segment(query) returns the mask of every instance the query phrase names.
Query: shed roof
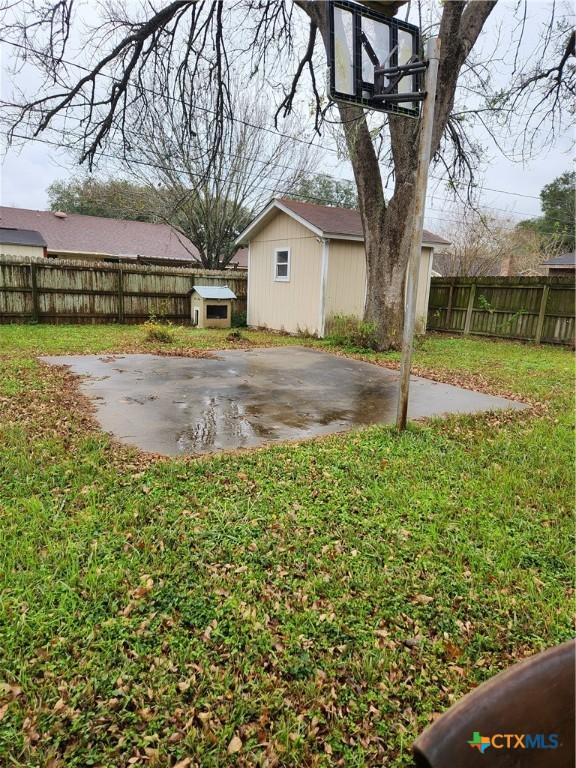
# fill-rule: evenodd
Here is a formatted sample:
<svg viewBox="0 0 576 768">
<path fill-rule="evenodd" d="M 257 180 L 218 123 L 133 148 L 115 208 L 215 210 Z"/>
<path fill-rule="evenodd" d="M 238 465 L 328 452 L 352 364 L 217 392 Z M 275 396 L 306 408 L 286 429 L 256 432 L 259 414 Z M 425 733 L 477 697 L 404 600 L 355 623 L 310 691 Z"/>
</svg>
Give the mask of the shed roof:
<svg viewBox="0 0 576 768">
<path fill-rule="evenodd" d="M 275 198 L 266 207 L 237 238 L 237 244 L 248 242 L 278 211 L 282 211 L 316 233 L 320 237 L 339 239 L 364 240 L 361 218 L 358 210 L 336 207 L 319 205 L 287 198 Z M 449 241 L 430 231 L 423 230 L 423 244 L 432 246 L 441 245 L 450 245 Z"/>
<path fill-rule="evenodd" d="M 226 286 L 216 286 L 194 285 L 193 289 L 201 298 L 214 300 L 223 299 L 235 299 L 237 298 L 233 291 Z"/>
<path fill-rule="evenodd" d="M 0 244 L 9 245 L 14 244 L 46 247 L 46 243 L 41 234 L 35 230 L 15 228 L 16 227 L 0 227 Z"/>
<path fill-rule="evenodd" d="M 576 252 L 568 252 L 561 255 L 550 259 L 542 264 L 543 266 L 562 267 L 569 267 L 571 266 L 576 268 Z"/>
<path fill-rule="evenodd" d="M 49 251 L 57 253 L 85 253 L 123 258 L 152 259 L 162 261 L 197 262 L 199 254 L 195 246 L 168 225 L 59 212 L 33 210 L 1 206 L 0 211 L 0 227 L 32 230 L 38 232 L 44 239 Z"/>
</svg>

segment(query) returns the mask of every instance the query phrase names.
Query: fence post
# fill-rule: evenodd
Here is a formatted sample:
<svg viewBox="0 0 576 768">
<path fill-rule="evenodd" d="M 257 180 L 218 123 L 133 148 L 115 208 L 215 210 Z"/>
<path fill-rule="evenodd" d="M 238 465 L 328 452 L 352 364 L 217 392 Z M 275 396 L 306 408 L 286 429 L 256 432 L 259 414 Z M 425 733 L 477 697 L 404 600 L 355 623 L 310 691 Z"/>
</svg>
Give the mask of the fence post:
<svg viewBox="0 0 576 768">
<path fill-rule="evenodd" d="M 473 307 L 474 303 L 476 288 L 476 284 L 472 283 L 470 286 L 470 290 L 467 308 L 463 333 L 465 334 L 469 334 L 471 325 Z"/>
<path fill-rule="evenodd" d="M 535 336 L 534 340 L 536 344 L 540 344 L 541 340 L 544 322 L 546 311 L 547 303 L 550 289 L 548 284 L 543 285 L 542 294 L 537 323 Z"/>
<path fill-rule="evenodd" d="M 450 330 L 451 323 L 452 309 L 453 297 L 454 285 L 451 281 L 449 288 L 448 304 L 447 308 L 446 323 L 446 330 Z"/>
<path fill-rule="evenodd" d="M 118 269 L 118 323 L 123 324 L 125 320 L 124 311 L 124 296 L 123 273 L 123 269 L 119 264 Z"/>
<path fill-rule="evenodd" d="M 32 295 L 32 318 L 33 322 L 38 322 L 40 313 L 39 310 L 39 301 L 37 283 L 37 266 L 35 262 L 30 262 L 30 280 Z"/>
</svg>

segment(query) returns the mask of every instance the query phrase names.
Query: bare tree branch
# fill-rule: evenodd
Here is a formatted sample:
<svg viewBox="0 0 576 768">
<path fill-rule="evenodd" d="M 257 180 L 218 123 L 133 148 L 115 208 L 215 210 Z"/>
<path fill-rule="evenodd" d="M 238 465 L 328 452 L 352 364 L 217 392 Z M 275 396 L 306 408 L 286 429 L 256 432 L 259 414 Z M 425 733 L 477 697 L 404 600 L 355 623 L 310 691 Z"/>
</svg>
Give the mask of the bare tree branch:
<svg viewBox="0 0 576 768">
<path fill-rule="evenodd" d="M 253 217 L 276 192 L 285 193 L 295 187 L 311 169 L 314 156 L 310 147 L 305 144 L 290 141 L 290 135 L 263 134 L 258 125 L 265 125 L 268 115 L 267 105 L 262 97 L 242 90 L 238 81 L 231 82 L 230 98 L 234 113 L 251 114 L 251 123 L 227 120 L 223 137 L 226 150 L 213 159 L 210 151 L 216 128 L 212 115 L 218 95 L 205 91 L 197 104 L 206 108 L 194 117 L 195 134 L 191 138 L 183 125 L 181 109 L 170 102 L 158 100 L 154 111 L 150 111 L 144 126 L 134 113 L 128 115 L 140 128 L 141 139 L 125 164 L 131 176 L 146 184 L 154 204 L 155 214 L 194 243 L 198 249 L 202 265 L 210 269 L 227 267 L 236 252 L 235 239 Z M 297 132 L 296 122 L 292 120 L 285 125 L 285 131 Z"/>
<path fill-rule="evenodd" d="M 403 314 L 403 284 L 407 253 L 406 247 L 413 203 L 418 121 L 392 114 L 383 124 L 358 106 L 341 104 L 325 108 L 318 70 L 328 45 L 328 3 L 305 0 L 237 0 L 233 3 L 196 0 L 162 3 L 158 0 L 143 0 L 138 14 L 121 6 L 103 5 L 103 25 L 86 43 L 96 52 L 94 63 L 78 77 L 72 75 L 73 66 L 64 58 L 76 7 L 72 0 L 18 0 L 14 6 L 27 12 L 5 25 L 5 36 L 22 47 L 22 60 L 33 61 L 45 76 L 44 91 L 34 99 L 26 99 L 12 122 L 11 137 L 27 129 L 35 136 L 60 127 L 71 118 L 80 126 L 81 159 L 92 163 L 115 137 L 120 137 L 125 155 L 133 164 L 171 174 L 174 169 L 168 143 L 161 158 L 137 159 L 135 150 L 146 153 L 154 142 L 142 142 L 138 135 L 141 127 L 177 113 L 179 126 L 170 126 L 181 147 L 199 149 L 186 159 L 188 182 L 176 177 L 170 182 L 181 186 L 171 202 L 171 215 L 183 209 L 193 197 L 200 215 L 208 218 L 207 200 L 214 196 L 209 180 L 234 176 L 233 154 L 247 156 L 244 151 L 232 151 L 233 139 L 227 126 L 239 120 L 233 109 L 231 71 L 242 72 L 249 86 L 279 77 L 286 84 L 274 118 L 288 118 L 306 82 L 313 96 L 314 128 L 319 131 L 325 117 L 338 111 L 356 181 L 367 255 L 368 275 L 367 318 L 378 324 L 381 346 L 397 345 Z M 432 150 L 435 164 L 440 164 L 453 185 L 467 177 L 472 188 L 481 151 L 471 136 L 472 121 L 484 131 L 495 148 L 522 157 L 534 150 L 541 135 L 553 136 L 575 88 L 573 62 L 574 34 L 565 17 L 557 16 L 555 6 L 536 55 L 523 63 L 517 52 L 510 64 L 515 79 L 507 90 L 495 90 L 490 72 L 497 52 L 484 50 L 481 57 L 473 53 L 497 0 L 452 0 L 443 4 L 431 26 L 442 39 Z M 386 203 L 379 160 L 389 159 L 386 171 L 394 178 L 394 194 Z M 393 16 L 402 3 L 360 0 L 368 6 Z M 204 119 L 211 119 L 210 146 L 194 143 Z M 516 148 L 513 120 L 525 121 Z M 522 42 L 526 7 L 517 5 L 524 13 L 516 28 Z M 238 200 L 229 193 L 216 198 L 234 207 Z M 301 20 L 306 13 L 303 40 L 295 18 Z M 211 105 L 202 104 L 202 92 L 211 92 Z M 299 54 L 293 69 L 286 63 L 297 49 Z M 223 202 L 212 207 L 223 215 Z M 508 141 L 498 140 L 505 130 Z M 498 46 L 499 30 L 492 43 Z M 158 101 L 164 105 L 159 116 Z"/>
</svg>

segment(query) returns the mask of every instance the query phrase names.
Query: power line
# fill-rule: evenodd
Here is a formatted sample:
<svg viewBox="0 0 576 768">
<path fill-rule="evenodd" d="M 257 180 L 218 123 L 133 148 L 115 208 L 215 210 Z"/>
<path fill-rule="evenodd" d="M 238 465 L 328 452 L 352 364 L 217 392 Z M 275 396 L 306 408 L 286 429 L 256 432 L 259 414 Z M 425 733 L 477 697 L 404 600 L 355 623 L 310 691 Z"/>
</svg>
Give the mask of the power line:
<svg viewBox="0 0 576 768">
<path fill-rule="evenodd" d="M 127 164 L 134 163 L 151 167 L 161 170 L 169 170 L 190 175 L 195 175 L 186 168 L 174 168 L 135 159 L 124 156 L 112 155 L 100 152 L 100 156 L 105 156 Z M 224 152 L 224 156 L 239 158 L 245 157 L 268 167 L 273 167 L 296 172 L 302 169 L 291 166 L 260 159 L 254 156 L 240 154 L 232 152 Z M 509 216 L 525 216 L 532 219 L 533 214 L 526 211 L 511 211 L 500 207 L 482 204 L 482 210 L 492 210 L 505 213 Z M 355 186 L 355 182 L 351 179 L 339 177 L 326 173 L 322 173 L 318 176 L 325 177 L 338 183 L 346 183 Z M 448 198 L 428 192 L 427 198 L 449 204 L 453 202 Z M 40 137 L 26 136 L 14 135 L 28 141 L 41 141 Z M 571 222 L 561 219 L 549 219 L 565 226 L 571 226 Z M 63 149 L 71 149 L 73 148 L 59 142 L 49 142 Z M 261 189 L 273 192 L 275 188 L 253 185 L 253 189 Z M 83 137 L 68 133 L 74 140 L 81 141 Z M 283 182 L 282 178 L 269 177 L 270 181 Z M 20 106 L 9 102 L 0 102 L 9 106 Z M 393 188 L 383 184 L 384 190 L 392 190 Z M 139 132 L 134 131 L 135 135 L 146 136 Z M 48 128 L 56 132 L 62 132 L 55 128 Z M 206 178 L 201 174 L 195 174 L 199 178 Z M 321 198 L 314 198 L 321 202 Z M 222 180 L 221 176 L 218 180 Z"/>
<path fill-rule="evenodd" d="M 235 121 L 250 127 L 286 138 L 291 141 L 301 143 L 311 147 L 315 147 L 338 155 L 338 149 L 286 134 L 280 131 L 251 123 L 240 118 L 234 117 Z M 61 59 L 41 51 L 36 50 L 28 46 L 0 37 L 1 42 L 35 55 L 76 68 L 88 73 L 93 72 L 89 68 L 77 63 L 65 59 Z M 541 200 L 539 196 L 482 186 L 479 190 L 529 199 Z M 152 89 L 142 86 L 141 89 L 157 97 L 166 98 L 178 104 L 177 98 L 164 94 L 159 94 Z M 196 105 L 192 109 L 216 115 L 217 111 Z M 115 77 L 100 71 L 100 76 L 114 81 Z M 444 182 L 446 178 L 430 175 L 430 178 Z M 466 186 L 466 182 L 451 181 L 452 183 L 461 186 Z M 352 180 L 343 179 L 352 184 Z M 330 177 L 340 181 L 337 177 Z M 21 107 L 23 105 L 13 105 Z"/>
<path fill-rule="evenodd" d="M 324 199 L 309 195 L 300 195 L 291 190 L 279 190 L 273 187 L 267 187 L 263 185 L 253 187 L 256 189 L 268 191 L 280 195 L 305 198 L 305 200 L 313 200 L 320 204 L 324 204 Z M 28 137 L 17 135 L 15 137 L 53 146 L 67 150 L 66 146 L 54 141 L 38 137 Z M 443 223 L 450 222 L 462 224 L 461 220 L 445 216 L 441 218 L 432 216 L 427 213 L 426 218 L 438 221 Z M 166 166 L 162 166 L 144 161 L 134 161 L 139 164 L 156 168 L 172 170 L 179 172 L 177 168 L 170 168 Z M 116 160 L 120 159 L 116 156 L 104 152 L 100 152 L 101 156 Z M 515 227 L 501 225 L 501 228 L 511 232 L 515 231 Z M 205 178 L 198 174 L 192 174 L 188 171 L 184 171 L 190 175 L 195 175 L 201 178 Z M 442 210 L 429 205 L 428 208 L 437 211 Z M 238 184 L 238 182 L 232 182 L 231 183 Z M 131 209 L 137 211 L 139 209 Z"/>
<path fill-rule="evenodd" d="M 262 159 L 258 156 L 252 155 L 245 153 L 240 154 L 228 151 L 221 151 L 223 156 L 250 160 L 261 164 L 295 172 L 302 171 L 303 169 L 293 166 Z M 345 178 L 341 178 L 327 174 L 322 174 L 336 181 L 342 181 L 351 184 L 356 184 L 353 180 Z M 0 106 L 16 107 L 21 108 L 23 106 L 12 102 L 0 101 Z M 131 134 L 142 138 L 146 140 L 149 138 L 145 133 L 131 129 Z M 85 137 L 66 132 L 67 135 L 79 142 L 83 141 Z M 124 163 L 129 163 L 133 160 L 125 153 L 123 157 L 116 158 Z M 49 126 L 44 130 L 50 130 L 62 134 L 65 130 Z M 68 116 L 68 120 L 73 119 L 80 123 L 82 118 L 74 116 Z M 33 130 L 33 127 L 29 121 L 24 126 Z M 72 149 L 74 147 L 61 144 L 62 148 Z M 32 108 L 30 111 L 41 112 L 40 108 Z M 32 140 L 37 137 L 31 136 L 26 140 Z M 282 133 L 281 136 L 289 136 Z M 119 147 L 119 151 L 123 151 Z"/>
<path fill-rule="evenodd" d="M 241 124 L 286 138 L 292 141 L 319 148 L 331 152 L 337 153 L 336 149 L 319 144 L 286 134 L 278 130 L 255 124 L 237 117 L 233 117 L 235 121 Z M 84 72 L 91 73 L 91 69 L 77 63 L 64 59 L 59 59 L 44 52 L 38 51 L 22 44 L 0 37 L 0 43 L 4 43 L 41 57 L 65 64 L 79 69 Z M 141 85 L 141 89 L 149 93 L 157 98 L 165 98 L 176 103 L 180 103 L 177 98 L 166 94 L 160 94 L 148 87 Z M 198 105 L 194 105 L 193 109 L 199 111 L 203 111 L 217 116 L 218 112 L 207 107 L 202 107 Z M 100 72 L 99 75 L 110 80 L 115 81 L 114 77 L 104 72 Z"/>
<path fill-rule="evenodd" d="M 146 161 L 133 159 L 129 162 L 136 164 L 163 170 L 173 171 L 177 173 L 184 173 L 187 175 L 206 180 L 221 180 L 221 178 L 192 172 L 186 169 L 180 169 L 170 166 L 153 163 Z M 20 134 L 14 134 L 15 137 L 23 140 L 36 142 L 53 146 L 63 149 L 69 149 L 69 147 L 58 142 L 47 139 L 34 136 L 24 136 Z M 279 190 L 275 187 L 270 187 L 263 185 L 252 185 L 252 190 L 260 190 L 269 191 L 276 194 L 293 194 L 292 192 Z M 123 158 L 101 151 L 98 156 L 123 161 Z M 321 203 L 323 202 L 321 198 L 306 196 Z M 237 186 L 241 183 L 233 181 L 228 182 Z"/>
<path fill-rule="evenodd" d="M 127 161 L 122 157 L 101 151 L 98 155 L 121 162 L 129 162 L 139 165 L 154 168 L 161 171 L 172 171 L 176 173 L 181 173 L 203 180 L 222 181 L 224 177 L 210 176 L 193 172 L 188 169 L 164 165 L 143 160 L 132 159 Z M 282 195 L 313 200 L 320 204 L 325 204 L 324 199 L 316 196 L 299 194 L 292 189 L 282 190 L 275 186 L 269 186 L 254 183 L 250 185 L 251 192 L 262 191 Z M 70 147 L 57 141 L 51 141 L 45 138 L 15 134 L 15 138 L 47 144 L 62 149 L 70 149 Z M 443 219 L 436 218 L 436 220 L 446 222 L 462 223 L 462 220 L 446 216 L 444 208 L 438 208 L 431 203 L 427 203 L 427 211 L 432 210 L 443 211 Z M 451 201 L 433 194 L 428 194 L 427 198 L 446 203 Z M 552 219 L 550 220 L 563 225 L 571 226 L 571 222 L 561 219 Z M 349 183 L 354 183 L 349 180 L 331 176 L 327 174 L 322 174 L 337 181 L 345 181 Z M 511 213 L 506 210 L 492 206 L 483 206 L 483 208 Z M 499 226 L 510 231 L 514 230 L 516 226 L 507 226 L 500 224 Z M 270 181 L 283 182 L 282 178 L 268 177 Z M 232 180 L 228 182 L 238 187 L 242 183 Z M 516 212 L 514 214 L 530 216 L 527 212 Z M 277 166 L 272 161 L 270 166 Z M 139 210 L 127 208 L 126 210 Z M 69 134 L 75 138 L 74 134 Z"/>
</svg>

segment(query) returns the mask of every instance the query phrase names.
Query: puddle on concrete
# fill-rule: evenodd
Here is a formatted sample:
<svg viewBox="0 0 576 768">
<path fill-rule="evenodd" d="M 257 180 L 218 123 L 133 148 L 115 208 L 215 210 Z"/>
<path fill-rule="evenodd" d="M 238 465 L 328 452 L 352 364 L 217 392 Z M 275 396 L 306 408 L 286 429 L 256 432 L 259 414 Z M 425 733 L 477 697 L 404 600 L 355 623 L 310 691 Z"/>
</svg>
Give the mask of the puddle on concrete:
<svg viewBox="0 0 576 768">
<path fill-rule="evenodd" d="M 281 348 L 221 351 L 213 358 L 186 358 L 149 355 L 43 357 L 47 363 L 69 366 L 73 373 L 87 377 L 81 383 L 82 391 L 94 400 L 98 420 L 102 428 L 120 440 L 144 450 L 169 455 L 209 453 L 224 450 L 255 447 L 273 441 L 300 439 L 346 430 L 358 426 L 379 423 L 392 423 L 395 419 L 398 375 L 395 371 L 305 348 Z M 458 413 L 525 408 L 521 403 L 419 378 L 412 377 L 409 413 L 411 419 Z"/>
</svg>

